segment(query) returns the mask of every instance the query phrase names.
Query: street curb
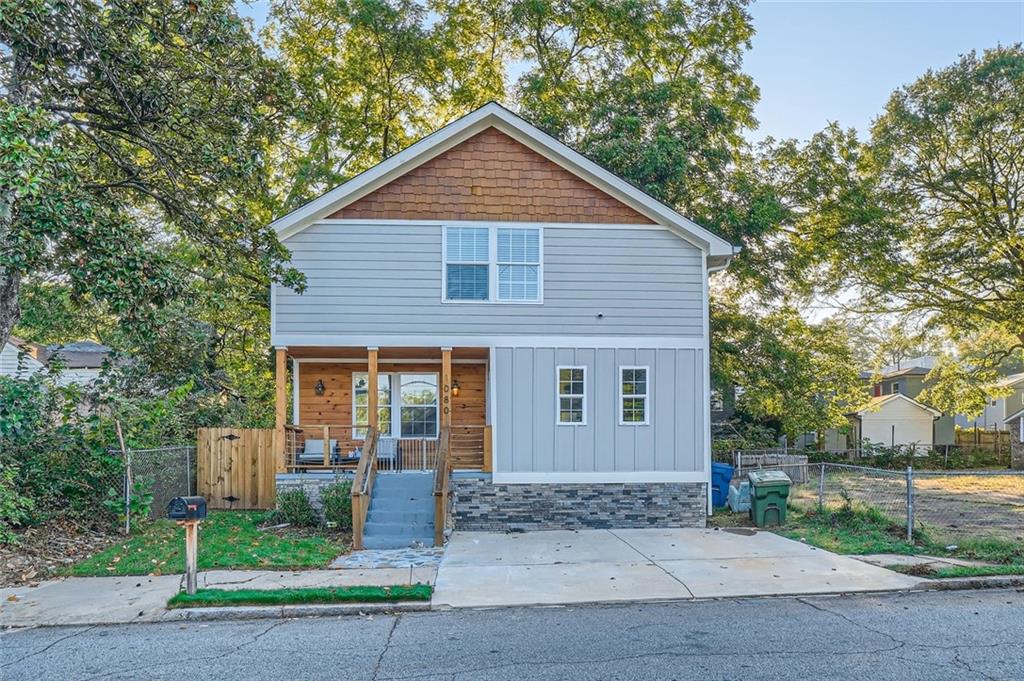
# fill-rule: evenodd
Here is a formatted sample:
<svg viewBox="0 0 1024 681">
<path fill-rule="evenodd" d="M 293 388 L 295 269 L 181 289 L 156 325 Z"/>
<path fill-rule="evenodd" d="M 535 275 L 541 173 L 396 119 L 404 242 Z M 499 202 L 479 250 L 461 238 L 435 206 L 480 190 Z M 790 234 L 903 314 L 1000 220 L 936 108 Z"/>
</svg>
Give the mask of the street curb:
<svg viewBox="0 0 1024 681">
<path fill-rule="evenodd" d="M 260 619 L 282 619 L 312 617 L 350 616 L 372 614 L 386 614 L 400 612 L 422 612 L 430 610 L 430 604 L 427 600 L 389 603 L 351 603 L 272 606 L 240 606 L 169 609 L 156 621 L 165 622 L 188 621 L 230 621 Z"/>
<path fill-rule="evenodd" d="M 1005 576 L 991 576 L 955 578 L 924 579 L 920 584 L 921 588 L 928 590 L 970 590 L 991 589 L 1024 587 L 1024 575 L 1007 575 Z"/>
</svg>

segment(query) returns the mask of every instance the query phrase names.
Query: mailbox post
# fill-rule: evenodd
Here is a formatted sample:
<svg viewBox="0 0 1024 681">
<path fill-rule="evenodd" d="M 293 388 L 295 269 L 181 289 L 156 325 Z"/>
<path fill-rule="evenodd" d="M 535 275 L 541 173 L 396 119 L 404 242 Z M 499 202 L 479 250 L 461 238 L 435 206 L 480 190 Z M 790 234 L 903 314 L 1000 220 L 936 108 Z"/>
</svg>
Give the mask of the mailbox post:
<svg viewBox="0 0 1024 681">
<path fill-rule="evenodd" d="M 174 520 L 185 528 L 186 566 L 186 592 L 190 595 L 195 594 L 197 587 L 198 526 L 200 521 L 206 518 L 207 512 L 206 499 L 200 496 L 188 496 L 173 498 L 168 505 L 168 518 Z"/>
</svg>

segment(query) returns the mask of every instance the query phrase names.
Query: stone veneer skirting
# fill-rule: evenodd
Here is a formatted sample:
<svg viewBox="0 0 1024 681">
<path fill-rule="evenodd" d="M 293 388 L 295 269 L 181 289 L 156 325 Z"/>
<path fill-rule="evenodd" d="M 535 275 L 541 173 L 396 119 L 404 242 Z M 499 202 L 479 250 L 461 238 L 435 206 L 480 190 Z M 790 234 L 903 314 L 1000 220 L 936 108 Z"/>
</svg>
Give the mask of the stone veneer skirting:
<svg viewBox="0 0 1024 681">
<path fill-rule="evenodd" d="M 492 484 L 489 476 L 462 476 L 455 474 L 451 482 L 454 526 L 456 530 L 494 531 L 570 529 L 703 527 L 706 523 L 707 498 L 706 483 L 596 483 Z"/>
</svg>

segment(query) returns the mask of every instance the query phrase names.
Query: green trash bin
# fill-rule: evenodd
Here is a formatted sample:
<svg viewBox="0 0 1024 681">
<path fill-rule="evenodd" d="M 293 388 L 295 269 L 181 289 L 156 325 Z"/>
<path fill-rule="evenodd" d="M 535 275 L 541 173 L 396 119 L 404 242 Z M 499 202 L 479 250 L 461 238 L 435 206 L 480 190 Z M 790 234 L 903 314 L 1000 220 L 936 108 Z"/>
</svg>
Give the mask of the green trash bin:
<svg viewBox="0 0 1024 681">
<path fill-rule="evenodd" d="M 786 520 L 787 500 L 792 480 L 783 472 L 778 470 L 759 470 L 748 473 L 748 478 L 750 485 L 750 516 L 757 527 L 764 527 L 772 525 L 783 525 Z"/>
</svg>

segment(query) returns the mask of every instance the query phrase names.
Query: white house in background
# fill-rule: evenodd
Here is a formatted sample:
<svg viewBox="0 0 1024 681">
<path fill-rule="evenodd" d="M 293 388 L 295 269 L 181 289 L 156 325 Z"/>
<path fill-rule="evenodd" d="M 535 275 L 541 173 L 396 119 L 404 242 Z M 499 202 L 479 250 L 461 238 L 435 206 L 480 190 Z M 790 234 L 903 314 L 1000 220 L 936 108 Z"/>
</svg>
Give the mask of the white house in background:
<svg viewBox="0 0 1024 681">
<path fill-rule="evenodd" d="M 869 442 L 873 444 L 891 447 L 905 446 L 933 447 L 935 440 L 935 422 L 942 416 L 941 412 L 901 393 L 893 393 L 874 397 L 858 410 L 847 415 L 850 420 L 852 429 L 852 441 L 857 442 Z"/>
<path fill-rule="evenodd" d="M 982 414 L 972 419 L 962 415 L 956 415 L 956 425 L 963 428 L 977 428 L 985 430 L 1010 430 L 1016 414 L 1024 409 L 1024 371 L 1005 377 L 998 382 L 999 386 L 1014 390 L 1009 396 L 990 399 Z"/>
<path fill-rule="evenodd" d="M 90 340 L 83 340 L 70 343 L 47 346 L 46 350 L 48 363 L 57 358 L 61 361 L 62 369 L 57 382 L 62 385 L 88 385 L 98 378 L 104 363 L 112 351 L 109 347 Z"/>
<path fill-rule="evenodd" d="M 104 362 L 111 352 L 111 348 L 89 340 L 78 341 L 60 345 L 43 346 L 27 342 L 12 336 L 0 352 L 0 375 L 24 379 L 48 368 L 59 358 L 61 369 L 56 381 L 60 385 L 88 385 L 98 378 Z"/>
<path fill-rule="evenodd" d="M 15 337 L 11 336 L 0 351 L 0 375 L 24 379 L 45 368 L 45 349 L 40 346 L 27 342 Z"/>
</svg>

